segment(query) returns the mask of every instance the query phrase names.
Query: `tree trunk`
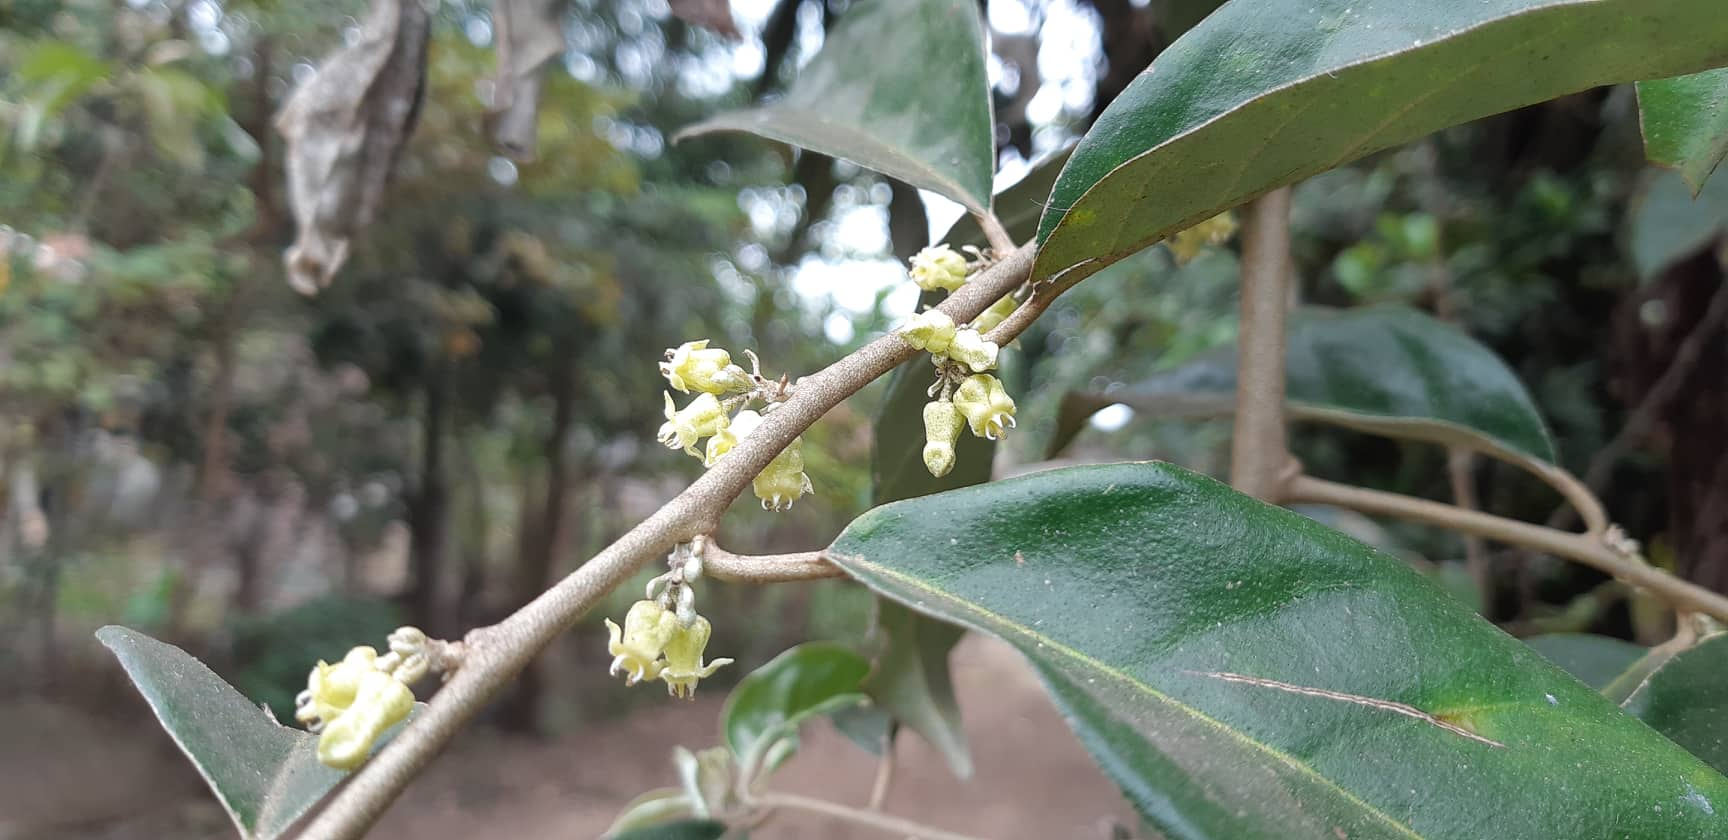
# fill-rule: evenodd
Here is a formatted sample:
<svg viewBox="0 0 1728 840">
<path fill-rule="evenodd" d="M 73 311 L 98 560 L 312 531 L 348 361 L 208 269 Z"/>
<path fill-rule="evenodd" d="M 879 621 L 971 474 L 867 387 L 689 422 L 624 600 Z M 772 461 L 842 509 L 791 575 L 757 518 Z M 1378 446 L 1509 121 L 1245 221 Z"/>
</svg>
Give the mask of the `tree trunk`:
<svg viewBox="0 0 1728 840">
<path fill-rule="evenodd" d="M 573 372 L 566 361 L 552 368 L 550 387 L 554 405 L 551 426 L 545 442 L 546 484 L 542 508 L 536 527 L 525 530 L 516 570 L 512 580 L 511 603 L 513 607 L 527 603 L 542 592 L 550 582 L 566 518 L 569 478 L 564 442 L 575 415 L 575 393 Z M 543 661 L 537 657 L 521 673 L 501 711 L 500 724 L 507 729 L 524 733 L 538 733 L 541 729 L 541 698 L 544 692 Z"/>
<path fill-rule="evenodd" d="M 409 506 L 410 563 L 413 579 L 409 600 L 410 613 L 419 626 L 430 633 L 442 634 L 448 631 L 442 610 L 443 576 L 448 491 L 445 472 L 445 444 L 450 384 L 448 366 L 440 363 L 425 388 L 420 477 L 418 487 Z"/>
</svg>

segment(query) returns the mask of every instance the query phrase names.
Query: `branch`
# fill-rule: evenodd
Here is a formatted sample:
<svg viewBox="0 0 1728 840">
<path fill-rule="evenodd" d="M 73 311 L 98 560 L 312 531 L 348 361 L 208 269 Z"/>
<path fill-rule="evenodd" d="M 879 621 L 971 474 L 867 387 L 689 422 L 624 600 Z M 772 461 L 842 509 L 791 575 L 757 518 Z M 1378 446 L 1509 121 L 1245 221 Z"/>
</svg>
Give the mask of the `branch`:
<svg viewBox="0 0 1728 840">
<path fill-rule="evenodd" d="M 811 812 L 846 820 L 857 824 L 871 827 L 900 838 L 913 838 L 917 840 L 980 840 L 974 837 L 927 827 L 912 821 L 876 812 L 857 809 L 824 800 L 783 793 L 768 793 L 755 798 L 756 804 L 771 808 L 784 808 Z"/>
<path fill-rule="evenodd" d="M 1332 505 L 1369 514 L 1395 517 L 1446 528 L 1571 559 L 1610 575 L 1630 585 L 1644 588 L 1671 603 L 1677 610 L 1704 613 L 1720 620 L 1728 617 L 1728 598 L 1615 551 L 1594 535 L 1573 533 L 1404 495 L 1360 488 L 1298 475 L 1285 484 L 1282 501 L 1289 504 L 1308 503 Z"/>
<path fill-rule="evenodd" d="M 1230 478 L 1233 486 L 1243 493 L 1276 503 L 1280 484 L 1291 461 L 1286 439 L 1285 396 L 1286 321 L 1288 310 L 1288 280 L 1291 272 L 1289 216 L 1292 201 L 1289 187 L 1268 194 L 1249 205 L 1242 241 L 1238 370 Z"/>
<path fill-rule="evenodd" d="M 1007 231 L 1000 220 L 993 212 L 973 213 L 993 251 L 999 254 L 1011 253 L 1016 247 L 1013 239 Z"/>
<path fill-rule="evenodd" d="M 918 353 L 896 335 L 885 335 L 821 371 L 798 380 L 791 396 L 721 461 L 671 501 L 554 586 L 498 624 L 468 633 L 465 661 L 417 720 L 361 768 L 301 836 L 302 840 L 358 837 L 372 825 L 426 763 L 432 760 L 465 723 L 542 648 L 649 561 L 668 552 L 675 544 L 715 531 L 723 512 L 782 449 L 841 401 Z M 967 322 L 1027 280 L 1035 247 L 1028 245 L 1013 251 L 970 281 L 938 307 L 959 323 Z M 993 337 L 1010 327 L 1006 322 L 991 333 Z"/>
<path fill-rule="evenodd" d="M 815 551 L 775 555 L 740 555 L 724 550 L 710 540 L 705 540 L 700 553 L 704 577 L 720 581 L 757 584 L 804 581 L 845 577 L 845 572 L 828 561 L 824 551 Z"/>
</svg>

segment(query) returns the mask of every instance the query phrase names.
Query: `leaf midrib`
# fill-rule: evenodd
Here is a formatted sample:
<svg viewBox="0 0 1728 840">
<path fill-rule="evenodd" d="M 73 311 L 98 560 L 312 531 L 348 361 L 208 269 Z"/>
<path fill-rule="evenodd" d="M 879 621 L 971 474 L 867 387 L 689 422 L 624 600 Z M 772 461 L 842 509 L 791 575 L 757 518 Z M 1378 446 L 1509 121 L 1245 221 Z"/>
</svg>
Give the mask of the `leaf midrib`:
<svg viewBox="0 0 1728 840">
<path fill-rule="evenodd" d="M 1402 835 L 1413 840 L 1429 840 L 1426 836 L 1406 825 L 1296 757 L 1255 739 L 1235 728 L 1146 684 L 1132 675 L 1108 665 L 1085 653 L 1017 623 L 1004 621 L 990 622 L 973 618 L 974 614 L 995 615 L 932 586 L 923 580 L 868 561 L 863 556 L 831 553 L 844 566 L 853 564 L 927 594 L 956 608 L 968 617 L 963 619 L 952 616 L 936 616 L 930 611 L 911 604 L 907 607 L 937 618 L 970 624 L 975 631 L 990 633 L 992 628 L 1006 628 L 1065 656 L 1077 663 L 1093 668 L 1162 704 L 1184 714 L 1238 742 L 1267 755 L 1334 792 L 1339 797 L 1397 830 Z"/>
</svg>

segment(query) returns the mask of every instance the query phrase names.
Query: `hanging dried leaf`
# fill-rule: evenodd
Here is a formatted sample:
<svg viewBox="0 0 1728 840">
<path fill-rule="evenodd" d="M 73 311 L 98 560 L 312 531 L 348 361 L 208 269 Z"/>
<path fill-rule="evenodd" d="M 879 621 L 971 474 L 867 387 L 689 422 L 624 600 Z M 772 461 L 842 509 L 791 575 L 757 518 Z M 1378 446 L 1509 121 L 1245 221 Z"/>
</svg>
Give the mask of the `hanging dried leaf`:
<svg viewBox="0 0 1728 840">
<path fill-rule="evenodd" d="M 414 127 L 424 89 L 430 17 L 421 0 L 375 0 L 358 40 L 328 57 L 316 74 L 295 91 L 275 119 L 276 130 L 285 138 L 288 197 L 299 232 L 285 259 L 289 284 L 308 296 L 327 286 L 346 259 L 351 239 L 372 221 L 402 151 Z"/>
<path fill-rule="evenodd" d="M 563 52 L 566 46 L 563 21 L 567 0 L 495 0 L 493 10 L 498 72 L 494 87 L 492 106 L 487 116 L 487 129 L 499 151 L 517 161 L 528 162 L 535 158 L 538 110 L 543 79 L 543 65 Z"/>
<path fill-rule="evenodd" d="M 735 24 L 730 7 L 729 0 L 669 0 L 670 10 L 674 16 L 699 27 L 704 28 L 730 39 L 738 40 L 742 37 Z"/>
</svg>

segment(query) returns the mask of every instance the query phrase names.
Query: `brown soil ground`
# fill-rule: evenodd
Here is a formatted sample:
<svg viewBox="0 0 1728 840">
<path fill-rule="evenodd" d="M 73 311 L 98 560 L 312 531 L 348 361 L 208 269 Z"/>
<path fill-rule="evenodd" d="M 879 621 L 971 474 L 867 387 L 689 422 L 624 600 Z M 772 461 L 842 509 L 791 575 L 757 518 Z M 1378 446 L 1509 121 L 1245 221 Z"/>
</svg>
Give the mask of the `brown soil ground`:
<svg viewBox="0 0 1728 840">
<path fill-rule="evenodd" d="M 719 693 L 688 703 L 660 703 L 592 732 L 547 741 L 512 738 L 482 731 L 459 741 L 414 785 L 371 836 L 391 840 L 453 840 L 461 838 L 597 838 L 623 803 L 645 790 L 675 784 L 668 756 L 674 744 L 700 748 L 715 743 Z M 968 783 L 955 780 L 939 756 L 916 736 L 901 739 L 887 811 L 940 828 L 1001 840 L 1106 840 L 1114 823 L 1130 824 L 1128 807 L 1069 732 L 1020 657 L 1001 643 L 969 636 L 956 659 L 955 679 L 978 772 Z M 232 836 L 232 830 L 184 761 L 154 732 L 98 719 L 65 707 L 25 702 L 0 707 L 0 840 L 215 838 Z M 876 761 L 824 724 L 808 728 L 802 752 L 773 778 L 774 788 L 859 805 L 868 797 Z M 761 840 L 862 840 L 894 836 L 821 817 L 785 811 L 752 836 Z"/>
</svg>

